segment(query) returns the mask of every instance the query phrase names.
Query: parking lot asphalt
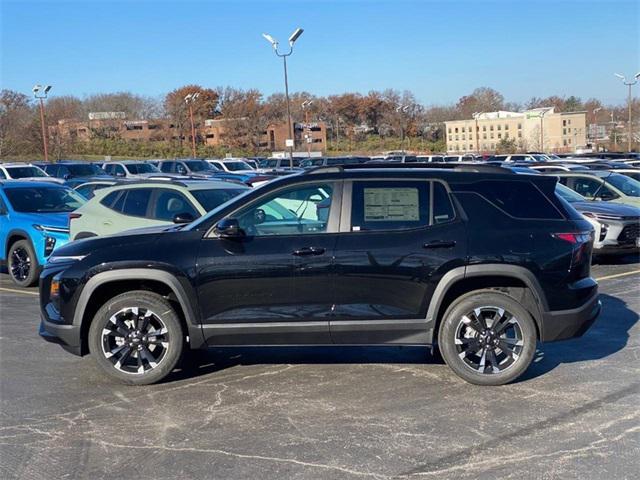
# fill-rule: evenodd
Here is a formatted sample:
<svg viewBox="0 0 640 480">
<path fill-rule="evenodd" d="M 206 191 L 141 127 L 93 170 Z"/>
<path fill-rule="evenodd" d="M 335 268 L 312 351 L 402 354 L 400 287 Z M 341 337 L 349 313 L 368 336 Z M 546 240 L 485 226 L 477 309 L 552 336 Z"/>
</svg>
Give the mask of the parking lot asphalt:
<svg viewBox="0 0 640 480">
<path fill-rule="evenodd" d="M 203 353 L 191 367 L 174 373 L 166 383 L 147 387 L 127 387 L 109 380 L 100 373 L 90 357 L 78 358 L 40 340 L 36 332 L 39 321 L 36 290 L 15 288 L 3 273 L 0 279 L 0 478 L 41 479 L 70 478 L 219 478 L 230 479 L 275 478 L 316 479 L 385 478 L 637 478 L 640 465 L 640 266 L 634 258 L 593 266 L 593 276 L 599 279 L 604 311 L 592 328 L 580 339 L 540 346 L 533 364 L 520 381 L 503 387 L 480 387 L 466 384 L 420 347 L 214 349 Z"/>
</svg>

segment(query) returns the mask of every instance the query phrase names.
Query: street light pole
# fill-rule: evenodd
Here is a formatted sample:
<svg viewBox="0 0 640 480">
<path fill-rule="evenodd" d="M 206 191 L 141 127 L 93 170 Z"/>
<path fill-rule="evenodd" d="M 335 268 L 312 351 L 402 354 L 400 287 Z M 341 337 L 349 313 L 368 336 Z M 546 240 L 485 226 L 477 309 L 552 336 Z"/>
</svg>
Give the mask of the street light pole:
<svg viewBox="0 0 640 480">
<path fill-rule="evenodd" d="M 409 105 L 405 105 L 401 104 L 396 108 L 396 112 L 400 113 L 401 117 L 400 116 L 401 136 L 401 148 L 404 152 L 405 127 L 404 126 L 404 115 L 407 111 L 409 109 Z"/>
<path fill-rule="evenodd" d="M 627 151 L 630 152 L 631 150 L 632 134 L 633 134 L 632 125 L 632 92 L 631 87 L 637 83 L 640 76 L 640 72 L 637 72 L 632 80 L 627 80 L 623 75 L 616 73 L 614 75 L 622 80 L 624 85 L 628 86 L 628 144 Z"/>
<path fill-rule="evenodd" d="M 274 39 L 271 35 L 263 33 L 263 37 L 270 42 L 277 56 L 283 58 L 285 89 L 288 123 L 288 127 L 290 139 L 292 143 L 289 145 L 290 161 L 290 167 L 293 167 L 293 153 L 295 145 L 295 139 L 293 125 L 291 115 L 289 93 L 288 88 L 287 57 L 293 53 L 293 45 L 303 32 L 303 29 L 297 28 L 289 38 L 289 51 L 285 53 L 280 53 L 278 50 L 278 41 Z"/>
<path fill-rule="evenodd" d="M 301 104 L 302 108 L 305 113 L 305 125 L 306 135 L 305 139 L 307 148 L 308 159 L 311 157 L 311 130 L 309 126 L 308 113 L 308 109 L 314 101 L 311 100 L 306 100 Z"/>
<path fill-rule="evenodd" d="M 482 112 L 476 112 L 471 116 L 473 117 L 475 121 L 475 125 L 476 135 L 475 134 L 476 140 L 476 149 L 478 154 L 480 154 L 479 132 L 478 119 Z"/>
<path fill-rule="evenodd" d="M 49 161 L 48 154 L 48 145 L 44 111 L 44 99 L 46 99 L 50 90 L 51 90 L 52 86 L 50 85 L 43 87 L 38 84 L 33 87 L 34 98 L 39 99 L 40 113 L 42 134 L 43 142 L 45 163 Z"/>
<path fill-rule="evenodd" d="M 197 155 L 196 150 L 195 127 L 193 113 L 193 104 L 199 96 L 199 92 L 195 92 L 185 96 L 184 100 L 187 105 L 189 109 L 191 129 L 192 151 L 192 157 L 196 158 Z"/>
</svg>

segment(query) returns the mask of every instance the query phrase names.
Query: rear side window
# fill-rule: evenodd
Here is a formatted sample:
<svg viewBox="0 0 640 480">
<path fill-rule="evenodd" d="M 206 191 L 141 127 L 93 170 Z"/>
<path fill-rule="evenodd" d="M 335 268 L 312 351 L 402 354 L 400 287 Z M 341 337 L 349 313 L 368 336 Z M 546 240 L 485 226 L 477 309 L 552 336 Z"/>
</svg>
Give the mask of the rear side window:
<svg viewBox="0 0 640 480">
<path fill-rule="evenodd" d="M 116 191 L 110 193 L 103 198 L 100 202 L 105 207 L 113 209 L 113 205 L 124 192 L 120 191 Z"/>
<path fill-rule="evenodd" d="M 438 182 L 433 182 L 433 224 L 439 224 L 448 222 L 454 219 L 455 215 L 451 201 L 448 192 L 442 183 Z"/>
<path fill-rule="evenodd" d="M 163 162 L 160 166 L 160 170 L 163 172 L 168 173 L 172 172 L 172 168 L 175 162 Z"/>
<path fill-rule="evenodd" d="M 430 207 L 430 182 L 408 181 L 371 181 L 369 182 L 354 182 L 352 193 L 352 208 L 351 217 L 352 231 L 373 230 L 392 230 L 417 228 L 429 225 Z"/>
<path fill-rule="evenodd" d="M 461 191 L 470 191 L 479 194 L 496 207 L 513 217 L 523 219 L 563 219 L 562 215 L 556 208 L 535 185 L 527 181 L 513 181 L 485 180 L 461 187 Z"/>
<path fill-rule="evenodd" d="M 122 211 L 123 214 L 133 216 L 142 217 L 146 216 L 148 206 L 152 190 L 147 188 L 135 188 L 137 189 L 132 189 L 127 192 Z"/>
</svg>

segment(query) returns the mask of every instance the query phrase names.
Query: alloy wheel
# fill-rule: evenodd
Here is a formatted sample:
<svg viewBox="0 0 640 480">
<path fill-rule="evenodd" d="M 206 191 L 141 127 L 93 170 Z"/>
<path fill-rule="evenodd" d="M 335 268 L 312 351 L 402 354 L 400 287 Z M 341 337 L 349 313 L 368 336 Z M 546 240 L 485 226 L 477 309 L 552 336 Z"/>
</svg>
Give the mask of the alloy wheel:
<svg viewBox="0 0 640 480">
<path fill-rule="evenodd" d="M 146 373 L 156 368 L 165 359 L 169 346 L 169 336 L 167 327 L 160 317 L 151 310 L 140 307 L 129 307 L 120 310 L 110 317 L 102 331 L 101 341 L 103 354 L 112 364 L 116 369 L 124 373 L 138 375 Z"/>
<path fill-rule="evenodd" d="M 28 278 L 31 268 L 31 259 L 28 251 L 22 247 L 16 247 L 11 254 L 11 263 L 10 268 L 12 277 L 21 282 Z"/>
<path fill-rule="evenodd" d="M 517 317 L 502 308 L 493 306 L 482 306 L 474 309 L 461 317 L 455 332 L 455 344 L 458 355 L 467 367 L 478 373 L 485 374 L 494 374 L 501 373 L 513 366 L 521 355 L 524 345 L 524 337 L 522 327 Z"/>
</svg>

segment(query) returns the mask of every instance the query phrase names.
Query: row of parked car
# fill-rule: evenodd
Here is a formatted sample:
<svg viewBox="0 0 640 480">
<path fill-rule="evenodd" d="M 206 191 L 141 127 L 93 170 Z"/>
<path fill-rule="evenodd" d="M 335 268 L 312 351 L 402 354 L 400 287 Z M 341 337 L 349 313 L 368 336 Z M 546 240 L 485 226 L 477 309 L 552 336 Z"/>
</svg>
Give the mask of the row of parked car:
<svg viewBox="0 0 640 480">
<path fill-rule="evenodd" d="M 426 162 L 435 168 L 440 163 L 423 159 L 415 162 L 406 155 L 396 155 L 385 160 L 366 157 L 330 157 L 293 160 L 293 169 L 288 158 L 260 159 L 190 159 L 143 161 L 112 161 L 102 165 L 86 162 L 64 161 L 40 166 L 28 164 L 0 164 L 0 171 L 6 180 L 0 180 L 0 261 L 5 263 L 14 282 L 23 286 L 33 285 L 37 280 L 39 271 L 55 248 L 69 241 L 114 234 L 127 230 L 171 224 L 184 225 L 225 204 L 232 199 L 280 176 L 297 174 L 311 168 L 353 165 L 374 168 L 388 164 L 406 163 L 418 168 Z M 558 177 L 557 195 L 569 202 L 589 220 L 595 231 L 594 253 L 599 254 L 625 254 L 638 251 L 640 244 L 640 183 L 631 159 L 628 164 L 591 158 L 532 161 L 498 157 L 484 162 L 523 174 L 550 175 Z M 271 213 L 286 217 L 287 211 Z M 479 163 L 455 161 L 461 165 Z"/>
</svg>

